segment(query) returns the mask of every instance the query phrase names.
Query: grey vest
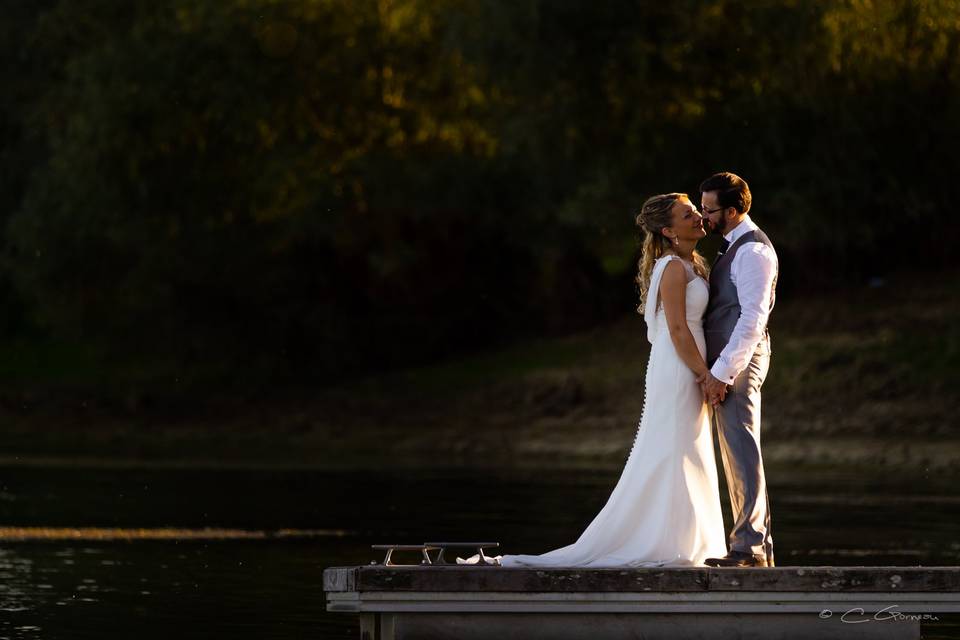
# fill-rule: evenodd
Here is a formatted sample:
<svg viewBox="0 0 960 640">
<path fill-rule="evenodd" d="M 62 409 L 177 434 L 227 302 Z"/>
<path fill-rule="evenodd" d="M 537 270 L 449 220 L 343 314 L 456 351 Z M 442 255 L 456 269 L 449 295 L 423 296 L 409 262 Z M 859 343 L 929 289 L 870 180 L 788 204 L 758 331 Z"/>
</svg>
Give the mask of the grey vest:
<svg viewBox="0 0 960 640">
<path fill-rule="evenodd" d="M 752 242 L 761 242 L 773 250 L 773 246 L 768 237 L 760 229 L 746 233 L 736 240 L 715 263 L 710 274 L 710 296 L 704 319 L 704 328 L 708 366 L 712 366 L 727 344 L 741 313 L 737 290 L 731 280 L 730 273 L 733 260 L 737 252 L 746 244 Z M 777 275 L 775 273 L 770 302 L 770 310 L 774 307 Z M 764 339 L 767 339 L 767 330 L 764 326 Z"/>
</svg>

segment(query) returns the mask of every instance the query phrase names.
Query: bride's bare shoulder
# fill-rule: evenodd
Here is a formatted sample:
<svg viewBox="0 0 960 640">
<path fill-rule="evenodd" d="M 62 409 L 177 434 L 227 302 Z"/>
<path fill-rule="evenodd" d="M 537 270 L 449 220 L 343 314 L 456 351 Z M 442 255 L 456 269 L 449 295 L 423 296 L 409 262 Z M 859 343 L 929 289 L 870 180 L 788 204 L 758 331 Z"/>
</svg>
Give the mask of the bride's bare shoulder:
<svg viewBox="0 0 960 640">
<path fill-rule="evenodd" d="M 663 272 L 662 281 L 662 286 L 671 286 L 677 284 L 686 284 L 686 273 L 681 258 L 674 259 L 674 256 L 666 256 L 662 259 L 668 260 Z"/>
</svg>

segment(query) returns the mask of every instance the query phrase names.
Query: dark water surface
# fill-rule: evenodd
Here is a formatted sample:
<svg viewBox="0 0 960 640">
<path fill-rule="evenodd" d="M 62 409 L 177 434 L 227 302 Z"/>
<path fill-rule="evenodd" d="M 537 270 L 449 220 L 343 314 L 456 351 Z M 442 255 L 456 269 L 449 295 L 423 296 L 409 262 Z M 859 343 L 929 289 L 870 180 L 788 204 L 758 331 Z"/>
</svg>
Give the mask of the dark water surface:
<svg viewBox="0 0 960 640">
<path fill-rule="evenodd" d="M 538 553 L 572 542 L 603 505 L 620 471 L 565 471 L 431 470 L 376 472 L 331 472 L 300 470 L 83 469 L 12 467 L 0 469 L 0 526 L 37 528 L 56 539 L 26 541 L 0 537 L 0 638 L 358 638 L 355 617 L 325 613 L 321 571 L 328 566 L 364 564 L 375 558 L 368 545 L 386 542 L 418 543 L 428 539 L 497 539 L 506 553 Z M 768 469 L 774 525 L 774 542 L 778 565 L 874 565 L 939 566 L 960 564 L 960 491 L 955 478 L 835 469 Z M 199 532 L 212 527 L 266 535 L 261 539 L 146 539 L 171 527 Z M 68 540 L 63 527 L 124 528 L 132 539 Z M 934 637 L 956 637 L 955 618 L 941 615 L 941 622 L 925 629 Z M 279 529 L 300 530 L 302 535 L 272 536 Z"/>
</svg>

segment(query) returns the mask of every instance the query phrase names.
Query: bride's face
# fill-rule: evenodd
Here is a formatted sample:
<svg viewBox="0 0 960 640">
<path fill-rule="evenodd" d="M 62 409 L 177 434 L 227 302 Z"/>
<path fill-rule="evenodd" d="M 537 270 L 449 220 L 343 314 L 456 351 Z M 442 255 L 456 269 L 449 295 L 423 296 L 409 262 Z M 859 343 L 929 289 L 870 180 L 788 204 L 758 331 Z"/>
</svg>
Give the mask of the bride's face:
<svg viewBox="0 0 960 640">
<path fill-rule="evenodd" d="M 672 224 L 671 228 L 681 242 L 686 241 L 697 241 L 705 236 L 706 232 L 703 222 L 703 217 L 690 200 L 681 197 L 673 206 L 671 211 L 672 215 Z"/>
</svg>

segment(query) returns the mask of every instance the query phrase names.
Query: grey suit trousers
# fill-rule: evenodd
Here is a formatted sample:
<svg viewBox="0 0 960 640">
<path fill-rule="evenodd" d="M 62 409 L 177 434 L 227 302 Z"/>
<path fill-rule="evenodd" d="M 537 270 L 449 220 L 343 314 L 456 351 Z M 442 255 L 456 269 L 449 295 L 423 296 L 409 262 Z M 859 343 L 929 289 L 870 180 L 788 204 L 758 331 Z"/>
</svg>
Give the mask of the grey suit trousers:
<svg viewBox="0 0 960 640">
<path fill-rule="evenodd" d="M 769 336 L 765 336 L 744 371 L 735 379 L 724 400 L 713 412 L 734 520 L 729 537 L 730 550 L 762 555 L 773 561 L 770 509 L 760 447 L 761 413 L 761 387 L 768 372 L 770 361 L 770 349 Z"/>
</svg>

